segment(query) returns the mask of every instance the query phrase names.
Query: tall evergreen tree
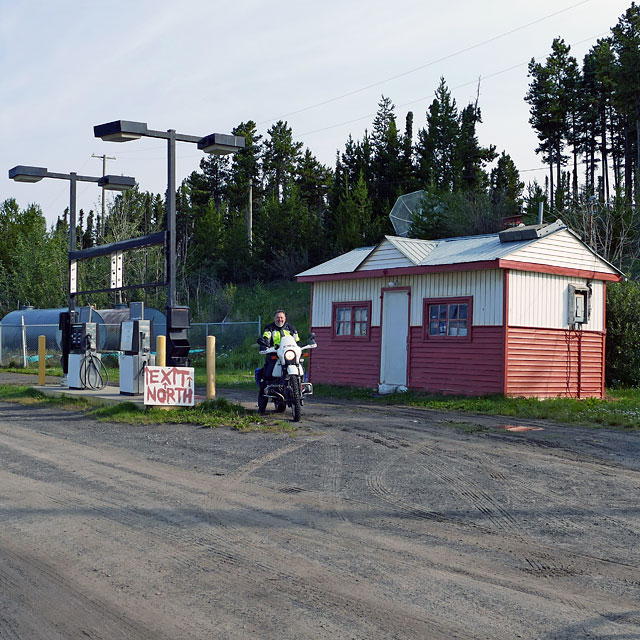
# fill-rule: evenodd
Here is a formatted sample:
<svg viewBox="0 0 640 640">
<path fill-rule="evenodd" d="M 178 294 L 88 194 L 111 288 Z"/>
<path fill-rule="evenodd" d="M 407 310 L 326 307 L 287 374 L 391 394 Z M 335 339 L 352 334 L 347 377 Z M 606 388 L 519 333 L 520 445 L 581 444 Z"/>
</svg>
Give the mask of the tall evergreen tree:
<svg viewBox="0 0 640 640">
<path fill-rule="evenodd" d="M 401 151 L 401 139 L 398 134 L 394 106 L 389 98 L 382 96 L 378 106 L 378 110 L 374 120 L 371 137 L 372 155 L 371 163 L 372 171 L 371 195 L 374 219 L 381 218 L 380 222 L 384 224 L 390 210 L 398 195 L 402 193 L 403 173 L 400 155 Z"/>
<path fill-rule="evenodd" d="M 625 190 L 627 199 L 631 201 L 634 179 L 638 182 L 637 174 L 640 167 L 640 7 L 634 1 L 612 29 L 612 47 L 616 54 L 617 64 L 614 73 L 614 78 L 616 86 L 616 100 L 622 116 L 623 137 L 625 164 Z"/>
<path fill-rule="evenodd" d="M 420 177 L 424 184 L 431 184 L 437 189 L 443 191 L 451 191 L 454 186 L 454 178 L 457 172 L 458 157 L 456 151 L 459 139 L 460 132 L 456 102 L 452 97 L 444 78 L 440 78 L 440 83 L 435 93 L 435 98 L 429 107 L 427 115 L 427 128 L 419 136 L 417 151 L 421 173 Z M 424 175 L 425 168 L 431 175 Z"/>
<path fill-rule="evenodd" d="M 476 132 L 477 124 L 482 122 L 480 110 L 477 104 L 470 104 L 462 110 L 459 120 L 459 136 L 455 150 L 453 187 L 468 191 L 480 191 L 487 187 L 489 180 L 485 167 L 497 157 L 494 144 L 484 148 L 479 144 Z"/>
<path fill-rule="evenodd" d="M 490 182 L 491 202 L 504 216 L 511 216 L 516 214 L 522 204 L 522 194 L 524 187 L 524 183 L 520 181 L 519 173 L 511 157 L 503 151 L 499 158 L 495 168 L 491 172 Z"/>
<path fill-rule="evenodd" d="M 568 159 L 564 153 L 566 141 L 570 131 L 570 110 L 577 86 L 576 80 L 577 64 L 574 58 L 569 55 L 570 48 L 562 38 L 555 38 L 552 44 L 551 51 L 544 64 L 536 63 L 534 58 L 529 64 L 529 75 L 532 79 L 525 99 L 530 105 L 530 122 L 536 131 L 540 142 L 536 152 L 543 154 L 543 160 L 549 164 L 551 189 L 551 208 L 562 208 L 564 198 L 561 189 L 554 190 L 554 167 L 556 185 L 560 187 L 562 168 Z"/>
<path fill-rule="evenodd" d="M 274 197 L 281 203 L 285 197 L 287 189 L 292 185 L 298 163 L 301 157 L 302 143 L 294 141 L 292 130 L 285 121 L 277 121 L 267 132 L 268 137 L 264 143 L 263 164 L 266 191 L 268 195 Z"/>
</svg>

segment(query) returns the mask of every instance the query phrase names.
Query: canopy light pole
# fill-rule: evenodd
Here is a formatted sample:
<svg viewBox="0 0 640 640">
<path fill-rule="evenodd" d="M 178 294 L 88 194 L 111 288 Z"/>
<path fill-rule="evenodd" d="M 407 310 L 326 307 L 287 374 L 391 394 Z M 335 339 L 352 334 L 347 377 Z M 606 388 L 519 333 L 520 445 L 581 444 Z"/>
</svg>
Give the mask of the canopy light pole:
<svg viewBox="0 0 640 640">
<path fill-rule="evenodd" d="M 104 189 L 121 192 L 133 188 L 136 183 L 135 178 L 131 177 L 112 175 L 98 177 L 78 175 L 75 171 L 68 174 L 47 171 L 47 168 L 30 166 L 18 165 L 9 170 L 9 178 L 17 182 L 34 183 L 38 182 L 45 178 L 50 178 L 70 181 L 69 228 L 69 290 L 68 295 L 69 313 L 73 312 L 75 307 L 75 294 L 77 282 L 75 267 L 75 261 L 72 261 L 71 254 L 77 250 L 76 225 L 76 204 L 77 182 L 94 182 Z"/>
<path fill-rule="evenodd" d="M 104 189 L 121 192 L 133 188 L 137 181 L 132 177 L 109 175 L 98 177 L 78 175 L 75 171 L 68 174 L 63 173 L 49 172 L 47 168 L 19 165 L 9 170 L 9 178 L 17 182 L 35 183 L 47 178 L 66 180 L 70 183 L 69 228 L 68 288 L 68 312 L 61 314 L 59 327 L 62 331 L 62 351 L 63 385 L 68 373 L 68 362 L 70 346 L 70 326 L 75 317 L 75 299 L 77 288 L 77 260 L 72 256 L 77 249 L 76 226 L 76 204 L 77 182 L 94 182 Z"/>
<path fill-rule="evenodd" d="M 194 143 L 202 152 L 218 155 L 225 155 L 234 153 L 246 147 L 244 137 L 227 134 L 215 133 L 203 137 L 178 133 L 173 129 L 162 131 L 149 129 L 146 123 L 121 120 L 94 126 L 94 136 L 109 142 L 126 142 L 144 137 L 157 138 L 167 140 L 167 238 L 166 253 L 167 275 L 167 333 L 168 337 L 167 354 L 167 365 L 175 365 L 183 364 L 170 354 L 171 346 L 170 331 L 172 327 L 173 310 L 176 306 L 176 156 L 175 147 L 176 141 Z M 184 352 L 186 336 L 182 335 L 180 341 L 182 345 L 181 352 Z M 180 324 L 182 328 L 184 318 L 181 317 Z M 188 341 L 186 345 L 188 355 Z"/>
</svg>

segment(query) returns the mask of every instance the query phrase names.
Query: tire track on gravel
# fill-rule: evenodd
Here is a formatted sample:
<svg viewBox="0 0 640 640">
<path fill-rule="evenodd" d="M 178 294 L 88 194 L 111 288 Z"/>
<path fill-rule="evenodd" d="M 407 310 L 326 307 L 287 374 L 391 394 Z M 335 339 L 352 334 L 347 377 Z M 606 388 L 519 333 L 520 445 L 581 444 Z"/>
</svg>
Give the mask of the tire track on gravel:
<svg viewBox="0 0 640 640">
<path fill-rule="evenodd" d="M 352 584 L 347 587 L 338 587 L 335 583 L 335 575 L 319 567 L 299 569 L 299 562 L 291 563 L 290 554 L 276 554 L 277 560 L 273 560 L 274 553 L 272 548 L 265 559 L 264 548 L 254 544 L 244 535 L 232 540 L 210 529 L 205 537 L 188 534 L 198 522 L 198 518 L 172 513 L 141 511 L 124 504 L 120 498 L 113 500 L 108 497 L 110 490 L 94 496 L 90 500 L 93 513 L 104 521 L 105 533 L 109 534 L 114 524 L 123 524 L 138 532 L 145 530 L 145 524 L 138 521 L 150 517 L 151 521 L 168 520 L 170 526 L 152 534 L 161 538 L 154 545 L 166 546 L 169 559 L 175 561 L 180 568 L 193 574 L 207 573 L 209 564 L 202 562 L 204 554 L 215 557 L 230 568 L 234 584 L 240 583 L 243 590 L 255 588 L 258 573 L 263 575 L 263 580 L 276 580 L 280 586 L 284 584 L 294 600 L 304 595 L 305 601 L 310 600 L 321 608 L 322 604 L 339 609 L 360 609 L 362 618 L 377 620 L 381 630 L 391 621 L 398 625 L 411 619 L 418 630 L 424 623 L 434 631 L 434 637 L 451 637 L 450 631 L 438 632 L 439 622 L 434 619 L 425 620 L 420 611 L 407 609 L 398 617 L 388 611 L 383 615 L 379 614 L 380 596 L 370 600 L 369 589 Z M 287 447 L 252 461 L 240 469 L 228 481 L 217 488 L 216 495 L 226 495 L 231 487 L 239 485 L 250 473 L 287 452 L 294 450 L 305 443 L 295 443 Z M 73 496 L 69 497 L 59 487 L 54 490 L 56 503 L 76 508 L 83 503 Z M 45 457 L 55 464 L 65 465 L 78 454 L 67 449 L 62 460 L 57 460 L 49 452 Z M 137 489 L 145 491 L 147 480 L 138 473 L 135 477 Z M 120 482 L 128 470 L 119 464 L 117 478 L 108 478 L 112 483 Z M 246 552 L 248 546 L 255 550 L 248 559 L 239 553 Z M 90 462 L 88 466 L 104 466 L 100 460 Z M 88 476 L 95 480 L 96 474 L 89 469 Z M 316 575 L 310 584 L 309 573 Z M 194 553 L 198 546 L 201 554 Z M 36 440 L 48 437 L 39 435 Z M 395 604 L 396 609 L 404 606 Z M 198 565 L 204 565 L 198 572 Z"/>
</svg>

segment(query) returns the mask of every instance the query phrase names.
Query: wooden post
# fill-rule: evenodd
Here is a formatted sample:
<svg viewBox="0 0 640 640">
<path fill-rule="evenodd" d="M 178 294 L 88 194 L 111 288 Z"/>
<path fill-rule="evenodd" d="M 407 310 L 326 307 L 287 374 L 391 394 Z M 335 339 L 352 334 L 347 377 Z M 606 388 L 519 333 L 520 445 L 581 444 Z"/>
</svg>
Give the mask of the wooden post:
<svg viewBox="0 0 640 640">
<path fill-rule="evenodd" d="M 39 385 L 45 386 L 45 368 L 46 346 L 46 336 L 40 335 L 38 339 L 38 347 L 39 375 Z"/>
<path fill-rule="evenodd" d="M 156 353 L 157 351 L 156 360 L 156 366 L 166 366 L 166 336 L 158 335 L 156 341 Z"/>
<path fill-rule="evenodd" d="M 206 360 L 207 382 L 207 400 L 211 400 L 215 398 L 216 393 L 215 386 L 215 343 L 216 339 L 215 336 L 206 336 Z"/>
</svg>

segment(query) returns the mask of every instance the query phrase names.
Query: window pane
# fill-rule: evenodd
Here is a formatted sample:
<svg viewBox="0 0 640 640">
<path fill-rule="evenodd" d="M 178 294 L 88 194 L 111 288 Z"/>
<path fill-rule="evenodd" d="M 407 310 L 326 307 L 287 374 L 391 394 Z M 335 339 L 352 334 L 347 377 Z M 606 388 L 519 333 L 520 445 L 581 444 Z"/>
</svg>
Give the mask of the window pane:
<svg viewBox="0 0 640 640">
<path fill-rule="evenodd" d="M 438 333 L 443 336 L 446 335 L 447 331 L 447 322 L 445 321 L 440 321 L 439 324 L 439 329 Z"/>
<path fill-rule="evenodd" d="M 365 307 L 357 307 L 355 308 L 354 309 L 354 320 L 357 322 L 366 322 L 367 320 L 367 315 L 368 309 Z"/>
<path fill-rule="evenodd" d="M 449 323 L 448 335 L 451 336 L 457 336 L 458 334 L 458 322 L 454 321 Z"/>
<path fill-rule="evenodd" d="M 337 309 L 336 318 L 338 322 L 347 321 L 351 321 L 351 307 L 339 307 Z"/>
<path fill-rule="evenodd" d="M 467 319 L 468 317 L 468 305 L 466 304 L 460 304 L 459 307 L 459 318 L 462 319 Z"/>
<path fill-rule="evenodd" d="M 457 319 L 458 317 L 458 309 L 459 305 L 457 304 L 453 304 L 449 305 L 449 319 Z"/>
<path fill-rule="evenodd" d="M 446 320 L 447 316 L 447 305 L 439 305 L 439 316 L 440 320 Z"/>
<path fill-rule="evenodd" d="M 437 335 L 438 331 L 438 322 L 434 321 L 431 321 L 429 325 L 429 335 Z"/>
<path fill-rule="evenodd" d="M 350 335 L 351 331 L 351 323 L 347 321 L 348 322 L 337 322 L 336 325 L 336 335 Z"/>
<path fill-rule="evenodd" d="M 459 331 L 458 335 L 463 336 L 467 336 L 467 327 L 465 323 L 465 326 L 463 326 L 459 327 Z"/>
<path fill-rule="evenodd" d="M 437 305 L 429 305 L 429 316 L 430 320 L 434 320 L 438 318 L 439 310 L 439 306 Z"/>
</svg>

